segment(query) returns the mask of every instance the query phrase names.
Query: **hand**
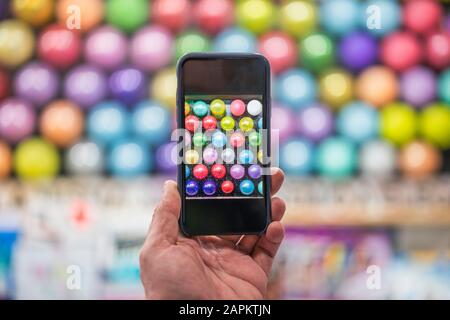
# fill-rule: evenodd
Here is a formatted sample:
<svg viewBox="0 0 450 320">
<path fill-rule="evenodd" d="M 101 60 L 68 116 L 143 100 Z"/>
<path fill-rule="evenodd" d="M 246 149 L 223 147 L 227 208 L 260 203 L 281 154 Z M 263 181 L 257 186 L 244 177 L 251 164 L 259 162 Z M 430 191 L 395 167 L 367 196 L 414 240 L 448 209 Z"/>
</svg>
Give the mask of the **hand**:
<svg viewBox="0 0 450 320">
<path fill-rule="evenodd" d="M 268 279 L 271 269 L 273 260 L 284 236 L 284 229 L 280 222 L 285 210 L 285 202 L 277 197 L 272 197 L 272 221 L 269 225 L 265 234 L 261 236 L 252 235 L 240 236 L 203 236 L 188 238 L 180 234 L 178 221 L 180 212 L 180 196 L 175 182 L 167 181 L 164 186 L 164 193 L 161 201 L 155 210 L 149 232 L 140 254 L 141 279 L 144 285 L 146 298 L 151 299 L 261 299 L 265 298 Z M 272 178 L 272 196 L 279 190 L 284 179 L 284 175 L 280 169 L 275 169 Z"/>
</svg>

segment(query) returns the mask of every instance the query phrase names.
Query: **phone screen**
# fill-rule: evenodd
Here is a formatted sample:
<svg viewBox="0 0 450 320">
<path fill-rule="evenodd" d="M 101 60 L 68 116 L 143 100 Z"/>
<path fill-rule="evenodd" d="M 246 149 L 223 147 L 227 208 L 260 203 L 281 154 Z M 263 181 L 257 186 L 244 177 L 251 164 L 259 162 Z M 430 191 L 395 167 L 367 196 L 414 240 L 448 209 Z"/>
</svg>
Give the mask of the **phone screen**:
<svg viewBox="0 0 450 320">
<path fill-rule="evenodd" d="M 269 78 L 268 64 L 264 58 L 258 55 L 191 54 L 180 61 L 178 69 L 178 124 L 182 132 L 182 144 L 178 177 L 182 199 L 181 226 L 184 232 L 189 235 L 224 234 L 257 234 L 264 231 L 270 219 L 270 180 L 268 159 L 270 155 L 268 125 L 270 115 Z"/>
</svg>

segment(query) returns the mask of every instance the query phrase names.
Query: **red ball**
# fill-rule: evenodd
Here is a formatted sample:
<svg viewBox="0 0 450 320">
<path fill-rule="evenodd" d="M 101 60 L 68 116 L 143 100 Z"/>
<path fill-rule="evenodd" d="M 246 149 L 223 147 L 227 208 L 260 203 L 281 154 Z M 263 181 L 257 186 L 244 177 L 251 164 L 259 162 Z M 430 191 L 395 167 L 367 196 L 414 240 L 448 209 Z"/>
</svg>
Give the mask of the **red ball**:
<svg viewBox="0 0 450 320">
<path fill-rule="evenodd" d="M 192 115 L 190 115 L 185 118 L 185 128 L 191 132 L 195 132 L 198 129 L 199 125 L 199 120 L 196 116 Z"/>
<path fill-rule="evenodd" d="M 194 19 L 200 28 L 207 33 L 211 34 L 215 34 L 219 32 L 233 23 L 233 18 L 234 14 L 233 5 L 230 0 L 199 0 L 195 3 L 193 11 Z"/>
<path fill-rule="evenodd" d="M 397 71 L 403 71 L 411 67 L 420 63 L 423 55 L 421 44 L 415 35 L 409 32 L 394 32 L 384 39 L 381 46 L 381 59 L 384 64 Z"/>
<path fill-rule="evenodd" d="M 291 68 L 295 66 L 297 61 L 298 53 L 297 47 L 295 41 L 288 35 L 282 32 L 277 31 L 273 31 L 266 34 L 260 39 L 258 50 L 262 54 L 269 60 L 272 72 L 276 74 L 285 70 Z"/>
<path fill-rule="evenodd" d="M 221 179 L 225 176 L 226 172 L 226 169 L 224 165 L 220 164 L 214 164 L 211 168 L 211 173 L 213 177 L 217 179 Z"/>
<path fill-rule="evenodd" d="M 60 25 L 55 24 L 48 27 L 40 34 L 37 47 L 38 55 L 41 59 L 54 66 L 61 69 L 66 69 L 78 61 L 81 53 L 81 38 L 79 32 L 74 30 L 70 30 Z"/>
<path fill-rule="evenodd" d="M 208 175 L 208 168 L 203 164 L 197 164 L 193 169 L 193 174 L 196 179 L 201 180 L 205 179 Z"/>
<path fill-rule="evenodd" d="M 202 119 L 203 127 L 206 130 L 211 130 L 216 129 L 217 125 L 217 121 L 215 117 L 213 116 L 207 116 Z"/>
<path fill-rule="evenodd" d="M 450 65 L 450 33 L 445 31 L 440 31 L 431 34 L 427 36 L 426 40 L 425 49 L 425 53 L 426 59 L 429 65 L 437 69 L 444 69 Z"/>
<path fill-rule="evenodd" d="M 443 13 L 442 7 L 437 1 L 431 0 L 410 0 L 405 2 L 403 10 L 403 19 L 405 26 L 415 32 L 420 33 L 425 33 L 437 28 L 441 20 Z"/>
<path fill-rule="evenodd" d="M 236 148 L 240 147 L 244 144 L 245 140 L 245 138 L 241 132 L 235 132 L 231 135 L 230 140 L 230 142 L 231 146 Z"/>
<path fill-rule="evenodd" d="M 173 0 L 169 1 L 165 0 L 154 0 L 151 10 L 152 18 L 154 23 L 167 27 L 171 31 L 176 33 L 184 29 L 188 25 L 190 21 L 190 17 L 191 5 L 189 0 Z"/>
<path fill-rule="evenodd" d="M 1 70 L 0 71 L 0 100 L 1 100 L 7 97 L 9 93 L 9 79 L 7 73 Z"/>
<path fill-rule="evenodd" d="M 234 185 L 233 182 L 229 181 L 223 181 L 221 185 L 221 187 L 222 191 L 226 194 L 232 193 L 234 189 Z"/>
</svg>

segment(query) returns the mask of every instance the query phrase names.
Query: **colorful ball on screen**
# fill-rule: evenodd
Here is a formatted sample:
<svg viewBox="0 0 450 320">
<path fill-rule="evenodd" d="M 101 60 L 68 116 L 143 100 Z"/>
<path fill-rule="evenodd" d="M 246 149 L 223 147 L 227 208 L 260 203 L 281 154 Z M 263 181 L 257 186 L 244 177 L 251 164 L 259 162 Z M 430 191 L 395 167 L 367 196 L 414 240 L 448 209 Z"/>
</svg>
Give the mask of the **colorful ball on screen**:
<svg viewBox="0 0 450 320">
<path fill-rule="evenodd" d="M 192 142 L 195 147 L 201 147 L 207 143 L 207 136 L 200 132 L 197 132 L 193 135 Z"/>
<path fill-rule="evenodd" d="M 363 143 L 376 137 L 379 131 L 379 117 L 378 112 L 374 107 L 362 102 L 352 102 L 341 109 L 337 118 L 337 130 L 339 134 L 358 144 Z"/>
<path fill-rule="evenodd" d="M 228 194 L 232 193 L 234 190 L 234 183 L 232 181 L 226 180 L 228 181 L 223 181 L 221 185 L 221 189 L 223 193 Z"/>
<path fill-rule="evenodd" d="M 343 38 L 339 45 L 339 58 L 342 64 L 347 68 L 353 71 L 359 71 L 364 69 L 373 64 L 377 61 L 378 55 L 378 46 L 377 42 L 370 34 L 362 32 L 355 32 L 348 35 Z"/>
<path fill-rule="evenodd" d="M 248 150 L 242 150 L 239 154 L 239 160 L 241 164 L 248 164 L 253 163 L 254 159 L 254 155 L 253 155 L 252 151 Z"/>
<path fill-rule="evenodd" d="M 422 137 L 427 141 L 435 146 L 439 148 L 444 149 L 450 148 L 450 105 L 442 103 L 437 103 L 426 106 L 420 115 L 419 120 L 419 131 Z"/>
<path fill-rule="evenodd" d="M 54 0 L 36 0 L 30 1 L 16 0 L 12 0 L 12 10 L 15 16 L 20 19 L 30 24 L 34 27 L 38 27 L 44 25 L 49 22 L 53 14 L 54 4 Z"/>
<path fill-rule="evenodd" d="M 230 105 L 230 110 L 232 115 L 237 117 L 240 116 L 245 113 L 246 107 L 245 103 L 241 100 L 239 99 L 235 99 L 237 100 L 233 100 Z"/>
<path fill-rule="evenodd" d="M 281 74 L 275 82 L 275 98 L 279 101 L 292 109 L 297 110 L 313 102 L 316 97 L 316 93 L 317 91 L 315 81 L 313 77 L 309 72 L 299 69 L 292 69 Z"/>
<path fill-rule="evenodd" d="M 321 75 L 319 79 L 319 94 L 323 102 L 336 109 L 347 103 L 351 101 L 353 97 L 353 80 L 351 75 L 347 72 L 343 70 L 337 69 L 333 69 L 328 71 Z"/>
<path fill-rule="evenodd" d="M 185 127 L 188 131 L 193 132 L 195 132 L 199 126 L 200 125 L 200 121 L 199 120 L 196 116 L 192 115 L 190 115 L 185 118 Z"/>
<path fill-rule="evenodd" d="M 229 0 L 200 0 L 195 3 L 193 9 L 193 16 L 196 24 L 205 32 L 211 34 L 215 34 L 219 32 L 232 24 L 234 15 L 233 1 Z"/>
<path fill-rule="evenodd" d="M 288 35 L 282 32 L 276 31 L 272 31 L 265 34 L 260 38 L 258 47 L 258 51 L 267 58 L 270 64 L 271 71 L 276 74 L 280 72 L 284 71 L 295 66 L 297 61 L 298 52 L 296 44 L 292 38 Z"/>
<path fill-rule="evenodd" d="M 138 139 L 117 140 L 112 146 L 108 154 L 107 164 L 108 168 L 112 175 L 120 177 L 132 177 L 146 174 L 153 168 L 153 161 L 152 154 L 145 143 Z"/>
<path fill-rule="evenodd" d="M 317 142 L 329 136 L 333 132 L 334 126 L 334 122 L 332 113 L 328 107 L 322 104 L 315 103 L 301 110 L 297 117 L 296 127 L 301 136 L 305 137 L 308 141 Z"/>
<path fill-rule="evenodd" d="M 185 163 L 188 164 L 192 165 L 198 163 L 199 157 L 199 155 L 197 151 L 195 150 L 187 150 L 185 153 Z"/>
<path fill-rule="evenodd" d="M 208 175 L 208 168 L 203 164 L 198 164 L 193 167 L 193 174 L 196 179 L 201 180 L 205 179 Z"/>
<path fill-rule="evenodd" d="M 316 167 L 320 175 L 331 178 L 336 179 L 344 178 L 352 175 L 356 167 L 357 162 L 356 149 L 353 143 L 348 139 L 341 137 L 330 137 L 321 142 L 317 149 L 315 160 Z"/>
<path fill-rule="evenodd" d="M 170 112 L 165 108 L 156 102 L 151 100 L 146 100 L 137 104 L 131 114 L 131 128 L 134 135 L 139 137 L 151 145 L 158 145 L 168 140 L 170 136 L 171 128 L 170 126 L 171 116 Z"/>
<path fill-rule="evenodd" d="M 0 142 L 0 181 L 5 178 L 8 177 L 11 171 L 12 167 L 12 155 L 10 147 L 5 143 L 1 141 Z"/>
<path fill-rule="evenodd" d="M 264 194 L 263 189 L 263 181 L 260 181 L 258 184 L 258 192 L 262 195 Z"/>
<path fill-rule="evenodd" d="M 194 114 L 199 117 L 203 117 L 208 114 L 209 108 L 208 104 L 203 101 L 197 101 L 193 103 L 192 109 Z"/>
<path fill-rule="evenodd" d="M 36 117 L 35 113 L 31 105 L 27 102 L 21 99 L 14 98 L 10 98 L 0 102 L 0 137 L 10 143 L 14 144 L 27 137 L 33 133 L 35 127 Z"/>
<path fill-rule="evenodd" d="M 400 25 L 402 13 L 398 2 L 390 0 L 369 0 L 363 3 L 362 10 L 360 17 L 360 24 L 364 31 L 368 32 L 377 37 L 382 37 L 398 29 Z"/>
<path fill-rule="evenodd" d="M 208 180 L 203 183 L 202 189 L 205 194 L 206 195 L 210 196 L 216 193 L 217 189 L 217 187 L 216 183 L 212 180 Z"/>
<path fill-rule="evenodd" d="M 21 65 L 27 61 L 32 57 L 35 45 L 35 41 L 33 32 L 29 26 L 23 22 L 18 20 L 5 20 L 0 22 L 0 37 L 2 40 L 0 43 L 0 64 L 10 68 L 15 68 Z"/>
<path fill-rule="evenodd" d="M 234 180 L 235 179 L 238 180 L 244 177 L 245 173 L 245 167 L 239 164 L 234 164 L 230 169 L 230 174 Z"/>
<path fill-rule="evenodd" d="M 398 159 L 400 170 L 409 177 L 416 178 L 424 178 L 430 176 L 435 173 L 441 168 L 442 162 L 442 155 L 436 148 L 426 142 L 418 141 L 414 141 L 403 147 L 399 155 L 399 161 Z"/>
<path fill-rule="evenodd" d="M 218 158 L 218 154 L 217 150 L 210 147 L 208 147 L 204 149 L 203 154 L 203 161 L 207 164 L 211 164 L 215 163 Z"/>
<path fill-rule="evenodd" d="M 416 36 L 410 32 L 402 31 L 398 31 L 386 36 L 382 41 L 380 51 L 380 59 L 385 65 L 396 71 L 404 71 L 420 63 L 423 57 L 423 46 Z"/>
<path fill-rule="evenodd" d="M 238 148 L 244 145 L 245 141 L 245 137 L 244 136 L 241 132 L 238 131 L 231 134 L 230 139 L 230 145 L 235 148 Z"/>
<path fill-rule="evenodd" d="M 194 180 L 188 180 L 186 183 L 186 194 L 190 196 L 194 196 L 198 193 L 199 189 L 198 182 L 197 182 Z"/>
<path fill-rule="evenodd" d="M 148 18 L 149 12 L 149 2 L 146 0 L 109 0 L 106 4 L 106 14 L 105 18 L 108 23 L 124 31 L 130 33 L 136 31 L 140 26 L 144 25 Z"/>
<path fill-rule="evenodd" d="M 151 11 L 152 21 L 157 24 L 165 27 L 175 33 L 182 30 L 189 24 L 191 16 L 191 4 L 189 0 L 174 0 L 170 1 L 162 0 L 153 0 Z"/>
<path fill-rule="evenodd" d="M 222 151 L 221 158 L 225 164 L 226 163 L 229 164 L 234 162 L 235 158 L 235 153 L 233 149 L 231 148 L 227 148 Z"/>
<path fill-rule="evenodd" d="M 247 105 L 247 109 L 248 113 L 252 116 L 257 116 L 261 114 L 263 107 L 261 102 L 257 100 L 250 100 Z"/>
<path fill-rule="evenodd" d="M 386 106 L 381 110 L 380 117 L 380 133 L 383 138 L 393 144 L 401 146 L 411 141 L 416 137 L 417 129 L 417 116 L 412 106 L 405 103 L 395 102 Z"/>
<path fill-rule="evenodd" d="M 211 168 L 211 175 L 216 179 L 221 179 L 225 177 L 226 173 L 226 169 L 224 165 L 220 164 L 214 164 Z"/>
<path fill-rule="evenodd" d="M 252 164 L 248 169 L 248 175 L 253 179 L 259 179 L 261 177 L 262 173 L 262 169 L 259 165 L 255 164 Z"/>
<path fill-rule="evenodd" d="M 433 67 L 439 70 L 450 66 L 450 31 L 438 31 L 427 35 L 425 42 L 425 58 L 428 64 Z"/>
<path fill-rule="evenodd" d="M 440 99 L 442 99 L 445 103 L 450 104 L 450 67 L 440 74 L 438 82 L 438 92 Z"/>
<path fill-rule="evenodd" d="M 314 159 L 314 153 L 312 144 L 308 141 L 302 138 L 296 138 L 286 142 L 286 143 L 281 146 L 280 153 L 280 167 L 289 175 L 307 175 L 311 172 L 313 168 Z"/>
<path fill-rule="evenodd" d="M 403 10 L 403 21 L 406 27 L 415 32 L 420 33 L 426 33 L 438 27 L 440 22 L 443 15 L 443 11 L 441 5 L 437 1 L 421 0 L 410 0 L 404 3 Z"/>
<path fill-rule="evenodd" d="M 224 115 L 226 110 L 226 106 L 224 101 L 220 99 L 214 99 L 210 104 L 210 108 L 212 115 L 213 115 L 217 118 L 221 118 Z"/>
<path fill-rule="evenodd" d="M 335 47 L 332 39 L 327 35 L 323 33 L 316 32 L 310 34 L 304 38 L 300 42 L 300 59 L 302 64 L 307 68 L 313 71 L 318 72 L 323 70 L 327 68 L 333 64 L 335 60 Z"/>
<path fill-rule="evenodd" d="M 191 30 L 179 35 L 175 41 L 175 59 L 177 60 L 187 53 L 196 52 L 206 52 L 210 50 L 210 41 L 207 36 L 197 31 Z"/>
<path fill-rule="evenodd" d="M 279 20 L 280 28 L 284 31 L 296 37 L 301 37 L 307 34 L 315 28 L 318 20 L 316 6 L 312 3 L 308 1 L 299 1 L 287 1 L 284 3 L 282 5 L 279 12 Z"/>
<path fill-rule="evenodd" d="M 242 194 L 246 195 L 250 195 L 254 192 L 255 186 L 254 188 L 254 183 L 250 180 L 244 180 L 240 182 L 239 188 Z"/>
<path fill-rule="evenodd" d="M 377 140 L 373 140 L 362 145 L 359 156 L 359 168 L 362 174 L 367 176 L 376 177 L 388 177 L 393 175 L 395 171 L 397 162 L 397 158 L 396 149 L 389 143 L 385 141 Z"/>
<path fill-rule="evenodd" d="M 363 71 L 358 77 L 356 81 L 356 96 L 360 99 L 368 103 L 377 107 L 380 107 L 392 102 L 396 99 L 399 93 L 399 86 L 396 74 L 391 70 L 383 66 L 374 66 Z"/>
<path fill-rule="evenodd" d="M 150 87 L 150 96 L 163 105 L 174 110 L 176 107 L 176 100 L 177 80 L 175 68 L 170 67 L 170 68 L 159 70 L 155 75 L 152 80 Z"/>
<path fill-rule="evenodd" d="M 400 81 L 400 92 L 403 100 L 408 103 L 420 108 L 434 100 L 436 96 L 436 81 L 434 73 L 429 69 L 425 67 L 421 66 L 417 66 L 410 69 L 401 74 Z"/>
<path fill-rule="evenodd" d="M 328 33 L 336 35 L 344 35 L 356 30 L 359 24 L 361 10 L 359 2 L 354 0 L 332 0 L 323 2 L 320 6 L 320 22 L 323 27 Z"/>
<path fill-rule="evenodd" d="M 222 118 L 220 122 L 221 128 L 226 131 L 233 130 L 235 127 L 235 120 L 230 116 L 226 116 Z"/>
<path fill-rule="evenodd" d="M 227 142 L 227 137 L 223 132 L 219 131 L 216 131 L 212 136 L 211 141 L 215 148 L 221 148 L 225 146 Z"/>
<path fill-rule="evenodd" d="M 190 175 L 191 171 L 189 167 L 187 165 L 185 168 L 185 176 L 187 179 Z"/>
<path fill-rule="evenodd" d="M 262 140 L 262 138 L 261 133 L 254 131 L 255 132 L 251 132 L 248 137 L 249 143 L 249 145 L 253 147 L 257 147 L 261 144 Z"/>
<path fill-rule="evenodd" d="M 65 158 L 65 168 L 69 173 L 77 175 L 81 175 L 102 174 L 104 167 L 104 158 L 103 151 L 98 144 L 88 140 L 78 142 L 70 147 L 66 153 Z"/>
<path fill-rule="evenodd" d="M 236 17 L 238 25 L 256 34 L 260 34 L 270 30 L 275 21 L 275 12 L 276 8 L 271 1 L 261 0 L 243 0 L 238 3 L 236 9 Z"/>
<path fill-rule="evenodd" d="M 253 129 L 254 125 L 254 122 L 252 118 L 248 117 L 244 117 L 239 120 L 239 127 L 242 131 L 247 132 Z"/>
<path fill-rule="evenodd" d="M 217 35 L 214 40 L 213 45 L 213 51 L 218 52 L 233 52 L 252 53 L 257 51 L 257 42 L 255 37 L 251 33 L 246 30 L 241 28 L 234 27 L 225 30 Z"/>
<path fill-rule="evenodd" d="M 216 129 L 217 125 L 217 121 L 215 117 L 213 116 L 207 116 L 203 118 L 202 122 L 204 130 L 211 130 Z"/>
</svg>

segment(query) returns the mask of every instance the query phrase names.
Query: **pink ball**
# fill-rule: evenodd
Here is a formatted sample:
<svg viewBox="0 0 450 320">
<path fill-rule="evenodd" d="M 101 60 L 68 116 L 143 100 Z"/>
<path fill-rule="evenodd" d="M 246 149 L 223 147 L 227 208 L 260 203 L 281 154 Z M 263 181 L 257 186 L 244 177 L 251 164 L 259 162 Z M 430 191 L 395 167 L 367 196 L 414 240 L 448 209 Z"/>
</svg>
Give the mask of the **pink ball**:
<svg viewBox="0 0 450 320">
<path fill-rule="evenodd" d="M 230 105 L 230 110 L 233 116 L 240 116 L 245 113 L 246 107 L 245 103 L 241 100 L 238 99 L 234 100 L 233 100 Z"/>
<path fill-rule="evenodd" d="M 16 143 L 32 134 L 35 127 L 36 117 L 33 109 L 30 104 L 22 100 L 15 98 L 11 98 L 4 101 L 0 104 L 0 137 L 11 143 Z"/>
<path fill-rule="evenodd" d="M 279 139 L 281 142 L 291 137 L 294 133 L 296 128 L 295 121 L 295 116 L 293 112 L 288 108 L 284 106 L 280 105 L 274 105 L 271 112 L 272 113 L 271 122 L 271 130 L 278 130 Z"/>
<path fill-rule="evenodd" d="M 194 17 L 196 22 L 201 29 L 207 33 L 211 34 L 215 34 L 221 31 L 232 24 L 234 15 L 233 4 L 230 0 L 200 0 L 195 3 L 194 8 Z"/>
<path fill-rule="evenodd" d="M 450 32 L 444 31 L 438 31 L 430 34 L 426 37 L 425 52 L 426 59 L 429 65 L 437 69 L 444 69 L 450 65 Z"/>
<path fill-rule="evenodd" d="M 295 66 L 297 62 L 298 53 L 297 46 L 295 42 L 289 35 L 282 32 L 277 31 L 273 31 L 266 34 L 260 39 L 258 47 L 259 52 L 265 56 L 269 60 L 272 72 L 276 74 L 283 71 Z"/>
<path fill-rule="evenodd" d="M 163 67 L 171 62 L 173 54 L 173 38 L 168 30 L 161 26 L 152 25 L 154 26 L 148 26 L 141 29 L 134 35 L 131 41 L 130 52 L 130 56 L 133 63 L 138 67 L 146 71 L 154 71 Z"/>
<path fill-rule="evenodd" d="M 443 14 L 442 6 L 436 1 L 432 0 L 410 0 L 405 2 L 403 10 L 403 20 L 406 27 L 415 32 L 420 33 L 425 33 L 431 31 L 438 26 Z"/>
<path fill-rule="evenodd" d="M 415 35 L 409 32 L 395 32 L 384 38 L 381 47 L 381 61 L 385 64 L 396 71 L 404 71 L 415 65 L 420 63 L 423 55 L 421 44 Z"/>
<path fill-rule="evenodd" d="M 152 5 L 152 20 L 157 24 L 163 26 L 167 28 L 171 31 L 177 33 L 184 29 L 190 22 L 190 18 L 191 4 L 189 0 L 173 0 L 169 1 L 165 0 L 155 0 Z"/>
</svg>

